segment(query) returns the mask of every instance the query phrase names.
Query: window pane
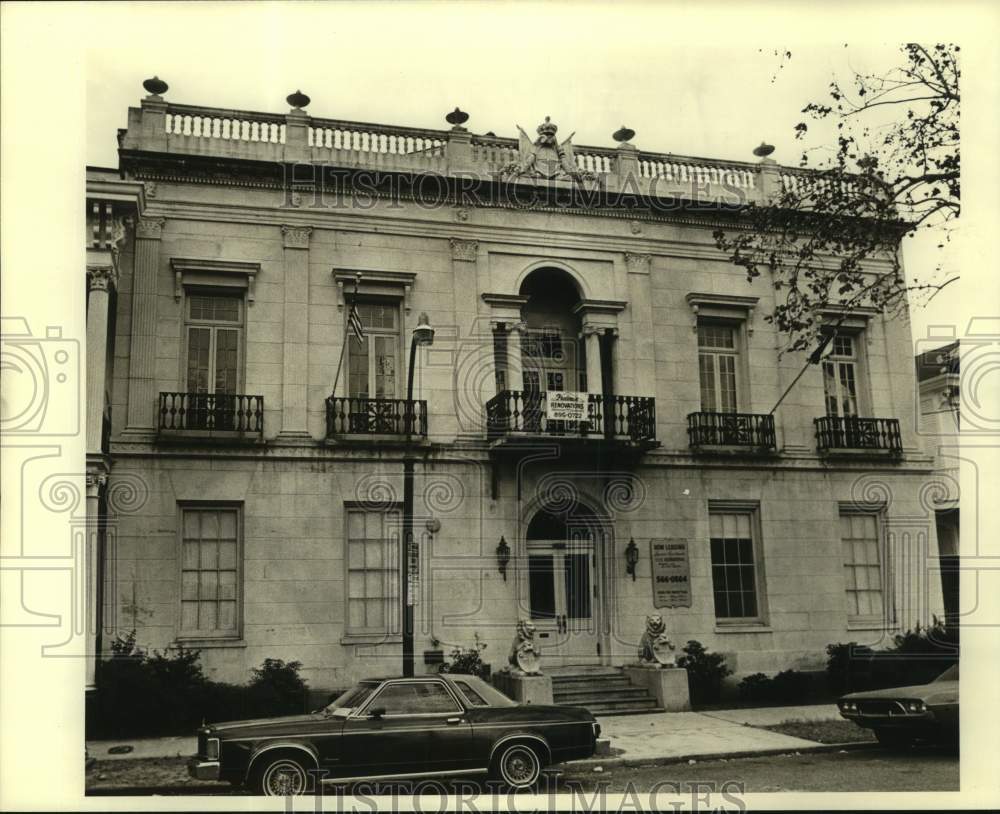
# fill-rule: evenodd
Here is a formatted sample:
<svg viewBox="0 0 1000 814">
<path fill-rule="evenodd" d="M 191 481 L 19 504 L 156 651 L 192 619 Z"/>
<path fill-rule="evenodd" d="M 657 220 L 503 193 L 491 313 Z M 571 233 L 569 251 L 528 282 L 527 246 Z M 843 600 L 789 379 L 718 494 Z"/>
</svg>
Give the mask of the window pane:
<svg viewBox="0 0 1000 814">
<path fill-rule="evenodd" d="M 216 393 L 235 394 L 238 390 L 238 354 L 239 332 L 232 329 L 216 329 L 215 389 Z"/>
<path fill-rule="evenodd" d="M 219 602 L 219 614 L 218 625 L 221 630 L 225 630 L 232 631 L 236 629 L 236 603 L 232 601 Z"/>
<path fill-rule="evenodd" d="M 704 353 L 699 355 L 699 372 L 701 399 L 701 407 L 703 411 L 714 412 L 717 410 L 717 403 L 715 391 L 715 383 L 714 358 L 712 354 L 706 354 Z"/>
<path fill-rule="evenodd" d="M 352 333 L 348 339 L 348 396 L 356 398 L 368 398 L 371 391 L 369 381 L 369 363 L 368 358 L 370 343 L 368 339 L 360 343 Z"/>
<path fill-rule="evenodd" d="M 187 378 L 187 392 L 200 393 L 208 392 L 209 378 L 209 360 L 211 336 L 211 331 L 207 328 L 198 328 L 190 327 L 188 331 Z"/>
<path fill-rule="evenodd" d="M 564 579 L 568 617 L 576 619 L 589 619 L 591 615 L 591 597 L 590 554 L 570 554 L 564 558 Z"/>
<path fill-rule="evenodd" d="M 555 614 L 555 599 L 553 559 L 551 555 L 529 555 L 529 578 L 530 614 L 532 619 L 552 619 Z"/>
</svg>

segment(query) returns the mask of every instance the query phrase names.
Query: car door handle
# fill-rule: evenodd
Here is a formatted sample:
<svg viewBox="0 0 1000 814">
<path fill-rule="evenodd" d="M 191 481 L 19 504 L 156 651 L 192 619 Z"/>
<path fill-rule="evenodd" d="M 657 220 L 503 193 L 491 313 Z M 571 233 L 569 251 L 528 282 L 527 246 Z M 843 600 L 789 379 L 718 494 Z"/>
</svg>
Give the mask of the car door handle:
<svg viewBox="0 0 1000 814">
<path fill-rule="evenodd" d="M 459 717 L 451 717 L 446 719 L 446 723 L 449 725 L 456 725 L 462 722 L 462 719 Z"/>
</svg>

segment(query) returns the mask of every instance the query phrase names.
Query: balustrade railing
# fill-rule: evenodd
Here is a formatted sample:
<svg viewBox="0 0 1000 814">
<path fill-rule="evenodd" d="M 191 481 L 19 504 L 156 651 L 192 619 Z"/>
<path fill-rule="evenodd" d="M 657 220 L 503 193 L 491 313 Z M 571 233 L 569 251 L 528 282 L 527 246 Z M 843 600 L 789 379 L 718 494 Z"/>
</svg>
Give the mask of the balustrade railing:
<svg viewBox="0 0 1000 814">
<path fill-rule="evenodd" d="M 159 413 L 158 430 L 162 433 L 209 432 L 263 436 L 263 396 L 258 395 L 173 392 L 161 392 L 159 398 Z"/>
<path fill-rule="evenodd" d="M 818 447 L 820 451 L 859 450 L 885 451 L 894 454 L 901 454 L 902 445 L 899 420 L 894 418 L 876 418 L 825 416 L 814 419 Z"/>
<path fill-rule="evenodd" d="M 773 416 L 768 414 L 725 413 L 719 412 L 699 411 L 687 415 L 689 442 L 693 448 L 700 448 L 718 446 L 730 446 L 771 450 L 776 447 L 776 440 Z"/>
<path fill-rule="evenodd" d="M 165 116 L 165 126 L 167 135 L 184 136 L 205 139 L 280 144 L 285 143 L 285 118 L 279 115 L 233 110 L 223 110 L 181 105 L 170 105 Z"/>
<path fill-rule="evenodd" d="M 756 168 L 752 165 L 726 164 L 707 161 L 686 160 L 674 156 L 644 152 L 639 154 L 638 164 L 640 177 L 650 179 L 664 179 L 677 184 L 724 185 L 746 190 L 757 189 Z"/>
<path fill-rule="evenodd" d="M 350 435 L 393 435 L 404 436 L 408 434 L 423 437 L 427 436 L 427 404 L 425 400 L 347 397 L 331 397 L 326 398 L 327 436 Z"/>
<path fill-rule="evenodd" d="M 635 396 L 588 394 L 587 405 L 587 418 L 581 421 L 549 419 L 547 415 L 547 392 L 504 390 L 486 403 L 487 432 L 491 440 L 511 434 L 627 438 L 635 442 L 655 440 L 655 398 Z"/>
</svg>

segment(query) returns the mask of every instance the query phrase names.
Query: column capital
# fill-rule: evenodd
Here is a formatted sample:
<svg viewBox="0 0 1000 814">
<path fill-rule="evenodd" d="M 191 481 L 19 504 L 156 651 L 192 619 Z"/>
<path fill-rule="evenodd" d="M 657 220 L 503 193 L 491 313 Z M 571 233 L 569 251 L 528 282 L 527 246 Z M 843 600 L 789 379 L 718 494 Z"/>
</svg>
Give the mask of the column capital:
<svg viewBox="0 0 1000 814">
<path fill-rule="evenodd" d="M 162 232 L 165 222 L 165 218 L 159 217 L 143 217 L 138 220 L 136 227 L 136 237 L 140 239 L 156 240 L 160 240 L 162 236 Z"/>
<path fill-rule="evenodd" d="M 88 286 L 88 291 L 92 290 L 105 291 L 117 286 L 118 272 L 112 264 L 102 265 L 88 265 L 86 270 Z"/>
<path fill-rule="evenodd" d="M 281 229 L 284 241 L 284 249 L 308 249 L 311 234 L 314 228 L 310 226 L 301 226 L 283 225 Z"/>
<path fill-rule="evenodd" d="M 479 243 L 475 240 L 468 240 L 457 238 L 450 238 L 450 243 L 452 254 L 452 259 L 456 261 L 475 262 L 477 258 Z"/>
<path fill-rule="evenodd" d="M 652 255 L 645 253 L 625 252 L 625 259 L 628 273 L 645 274 L 650 274 Z"/>
</svg>

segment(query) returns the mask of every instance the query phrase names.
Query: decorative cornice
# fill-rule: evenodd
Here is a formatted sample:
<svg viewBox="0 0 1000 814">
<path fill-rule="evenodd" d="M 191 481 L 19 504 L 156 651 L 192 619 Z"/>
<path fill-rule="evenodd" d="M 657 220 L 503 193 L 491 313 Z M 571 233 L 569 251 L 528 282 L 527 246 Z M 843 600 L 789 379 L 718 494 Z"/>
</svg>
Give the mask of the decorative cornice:
<svg viewBox="0 0 1000 814">
<path fill-rule="evenodd" d="M 400 272 L 375 270 L 339 269 L 334 268 L 333 273 L 335 282 L 338 287 L 339 297 L 337 306 L 339 310 L 343 309 L 348 294 L 353 294 L 356 286 L 359 296 L 369 295 L 396 296 L 403 299 L 405 313 L 409 314 L 411 309 L 410 292 L 417 275 L 413 272 Z"/>
<path fill-rule="evenodd" d="M 107 291 L 110 287 L 117 287 L 118 275 L 117 271 L 113 265 L 110 264 L 106 265 L 88 265 L 87 272 L 88 290 Z"/>
<path fill-rule="evenodd" d="M 698 317 L 702 308 L 707 307 L 732 312 L 732 316 L 746 319 L 747 333 L 752 336 L 754 328 L 754 310 L 760 298 L 754 296 L 724 295 L 701 292 L 692 292 L 687 294 L 685 298 L 693 313 L 692 331 L 697 332 L 698 326 Z"/>
<path fill-rule="evenodd" d="M 625 252 L 625 260 L 628 272 L 638 274 L 650 274 L 652 255 L 643 253 Z"/>
<path fill-rule="evenodd" d="M 210 284 L 245 287 L 247 291 L 247 302 L 253 304 L 255 297 L 255 279 L 260 270 L 260 265 L 252 262 L 210 259 L 179 258 L 175 257 L 170 260 L 171 268 L 174 273 L 174 296 L 176 301 L 180 301 L 183 291 L 184 282 L 206 285 Z"/>
<path fill-rule="evenodd" d="M 591 299 L 586 299 L 579 302 L 573 309 L 573 313 L 582 315 L 595 314 L 605 314 L 616 315 L 624 310 L 627 305 L 626 301 L 605 300 Z"/>
<path fill-rule="evenodd" d="M 159 217 L 143 217 L 138 220 L 136 227 L 136 236 L 138 239 L 159 240 L 162 236 L 162 231 L 165 224 L 165 218 Z"/>
<path fill-rule="evenodd" d="M 521 308 L 528 302 L 529 297 L 522 295 L 517 295 L 502 293 L 493 293 L 485 292 L 481 294 L 481 299 L 486 303 L 492 306 L 501 307 L 512 307 Z"/>
<path fill-rule="evenodd" d="M 452 237 L 449 241 L 451 246 L 452 255 L 452 259 L 456 261 L 475 262 L 477 258 L 479 243 L 475 240 L 466 240 Z"/>
<path fill-rule="evenodd" d="M 281 228 L 284 240 L 284 248 L 289 249 L 309 249 L 310 236 L 313 229 L 311 226 L 303 226 L 283 225 Z"/>
</svg>

